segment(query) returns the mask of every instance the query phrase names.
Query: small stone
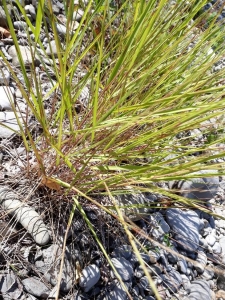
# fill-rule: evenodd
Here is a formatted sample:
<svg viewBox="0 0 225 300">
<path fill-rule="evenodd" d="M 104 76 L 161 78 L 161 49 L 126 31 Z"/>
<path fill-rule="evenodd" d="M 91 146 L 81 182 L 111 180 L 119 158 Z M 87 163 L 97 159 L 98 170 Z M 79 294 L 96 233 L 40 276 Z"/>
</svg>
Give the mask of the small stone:
<svg viewBox="0 0 225 300">
<path fill-rule="evenodd" d="M 127 293 L 123 286 L 122 286 L 120 282 L 113 282 L 112 284 L 111 282 L 110 289 L 111 291 L 102 299 L 104 300 L 127 300 Z M 126 281 L 124 284 L 128 291 L 129 291 L 129 285 L 128 287 Z"/>
<path fill-rule="evenodd" d="M 50 44 L 49 42 L 46 49 L 46 53 L 47 55 L 57 57 L 58 53 L 56 44 L 55 40 L 51 40 L 53 41 L 50 41 Z"/>
<path fill-rule="evenodd" d="M 124 258 L 122 257 L 118 257 L 120 258 L 112 258 L 111 260 L 114 266 L 118 273 L 121 277 L 123 281 L 128 281 L 132 279 L 133 275 L 133 268 L 130 262 Z"/>
<path fill-rule="evenodd" d="M 179 258 L 178 262 L 177 263 L 178 269 L 181 273 L 186 274 L 187 274 L 187 270 L 188 266 L 187 268 L 187 262 L 183 259 Z"/>
<path fill-rule="evenodd" d="M 220 237 L 219 243 L 222 249 L 222 251 L 225 255 L 225 236 L 221 238 Z"/>
<path fill-rule="evenodd" d="M 194 264 L 196 271 L 200 274 L 202 274 L 204 272 L 207 262 L 207 257 L 205 253 L 206 252 L 200 251 L 198 251 L 195 266 Z"/>
<path fill-rule="evenodd" d="M 21 132 L 20 131 L 20 127 L 19 126 L 16 118 L 14 112 L 8 111 L 1 112 L 0 110 L 0 138 L 9 138 L 12 134 Z M 22 122 L 23 122 L 21 118 L 20 120 Z M 6 126 L 8 127 L 5 127 Z"/>
<path fill-rule="evenodd" d="M 13 92 L 14 94 L 14 89 L 12 87 L 4 86 L 0 86 L 0 110 L 8 111 L 12 111 L 11 101 L 12 102 L 14 101 L 14 97 Z"/>
<path fill-rule="evenodd" d="M 217 254 L 221 254 L 222 250 L 222 247 L 219 242 L 215 242 L 214 246 L 212 247 L 213 253 Z"/>
<path fill-rule="evenodd" d="M 7 85 L 8 87 L 10 80 L 10 75 L 9 71 L 5 69 L 1 69 L 0 74 L 0 85 Z"/>
<path fill-rule="evenodd" d="M 160 274 L 160 278 L 161 277 L 163 281 L 163 285 L 167 288 L 169 287 L 172 292 L 174 293 L 178 292 L 178 291 L 180 287 L 183 282 L 181 275 L 173 268 L 172 268 L 170 272 L 166 273 L 169 275 Z"/>
<path fill-rule="evenodd" d="M 56 24 L 56 28 L 59 35 L 63 37 L 65 37 L 67 33 L 67 29 L 66 26 L 65 26 L 61 24 Z"/>
<path fill-rule="evenodd" d="M 208 235 L 208 237 L 207 235 L 205 239 L 209 246 L 210 245 L 212 248 L 214 244 L 215 244 L 216 240 L 215 236 L 211 234 Z"/>
<path fill-rule="evenodd" d="M 27 25 L 26 22 L 22 21 L 15 21 L 13 24 L 15 29 L 19 30 L 23 31 L 21 30 L 26 30 L 27 29 Z"/>
<path fill-rule="evenodd" d="M 21 54 L 25 67 L 29 67 L 33 64 L 36 66 L 40 64 L 40 62 L 36 54 L 34 61 L 30 50 L 29 47 L 23 46 L 19 46 L 19 47 Z M 15 46 L 14 45 L 9 48 L 8 53 L 12 58 L 12 62 L 14 66 L 18 67 L 20 66 L 20 62 L 18 56 L 17 50 Z"/>
<path fill-rule="evenodd" d="M 82 270 L 82 274 L 79 281 L 79 286 L 83 288 L 85 292 L 87 292 L 99 281 L 100 277 L 100 271 L 98 267 L 94 264 L 92 264 L 86 267 Z"/>
<path fill-rule="evenodd" d="M 77 20 L 75 21 L 80 22 L 84 13 L 84 11 L 80 9 L 77 9 L 73 14 L 73 20 Z"/>
<path fill-rule="evenodd" d="M 168 251 L 167 257 L 170 263 L 174 264 L 177 263 L 178 259 L 178 256 L 177 255 L 173 253 Z M 173 247 L 170 249 L 176 252 L 178 252 L 176 248 L 174 247 Z"/>
<path fill-rule="evenodd" d="M 45 285 L 45 284 L 41 282 L 39 278 L 33 277 L 29 277 L 31 278 L 27 278 L 21 281 L 23 285 L 25 290 L 32 295 L 46 299 L 49 295 L 50 291 Z"/>
<path fill-rule="evenodd" d="M 151 265 L 152 264 L 155 264 L 160 258 L 160 253 L 149 250 L 148 252 L 150 260 Z"/>
<path fill-rule="evenodd" d="M 144 289 L 145 291 L 152 292 L 152 290 L 150 286 L 148 278 L 145 276 L 143 276 L 140 280 L 138 286 Z"/>
</svg>

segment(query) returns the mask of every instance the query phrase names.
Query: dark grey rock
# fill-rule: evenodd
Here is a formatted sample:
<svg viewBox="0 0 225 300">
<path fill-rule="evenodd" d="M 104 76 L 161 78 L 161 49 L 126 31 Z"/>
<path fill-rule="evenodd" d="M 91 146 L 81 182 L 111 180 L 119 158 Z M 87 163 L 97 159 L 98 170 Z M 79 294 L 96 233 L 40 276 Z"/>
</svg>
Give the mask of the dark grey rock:
<svg viewBox="0 0 225 300">
<path fill-rule="evenodd" d="M 92 265 L 89 265 L 82 270 L 82 274 L 79 281 L 79 286 L 83 288 L 85 292 L 87 292 L 99 281 L 100 277 L 100 271 L 98 267 L 94 264 L 90 264 Z"/>
<path fill-rule="evenodd" d="M 111 260 L 118 273 L 121 277 L 123 281 L 128 281 L 132 279 L 133 275 L 133 268 L 130 262 L 124 258 L 123 257 L 119 257 L 117 258 L 112 258 Z"/>
<path fill-rule="evenodd" d="M 121 283 L 117 282 L 116 284 L 111 284 L 111 291 L 102 299 L 105 300 L 127 300 L 129 299 L 127 295 L 127 293 L 123 286 L 122 287 Z M 129 286 L 125 283 L 124 283 L 128 291 L 129 291 Z"/>
<path fill-rule="evenodd" d="M 188 269 L 187 262 L 186 263 L 185 259 L 179 258 L 178 263 L 177 261 L 177 266 L 179 271 L 184 274 L 187 274 L 187 267 Z"/>
<path fill-rule="evenodd" d="M 138 286 L 144 289 L 145 291 L 152 292 L 152 290 L 150 286 L 148 278 L 145 276 L 143 276 L 140 280 Z"/>
<path fill-rule="evenodd" d="M 170 263 L 174 264 L 177 263 L 178 260 L 178 256 L 177 255 L 173 253 L 168 251 L 167 256 L 168 259 Z M 171 250 L 177 252 L 178 252 L 176 248 L 177 247 L 171 247 Z"/>
<path fill-rule="evenodd" d="M 40 279 L 35 277 L 32 277 L 24 279 L 23 278 L 22 283 L 23 285 L 25 290 L 32 295 L 46 299 L 49 295 L 50 291 L 47 286 L 43 283 L 42 283 Z"/>
<path fill-rule="evenodd" d="M 151 264 L 155 264 L 160 258 L 160 253 L 158 252 L 149 250 L 148 253 L 149 254 L 150 262 Z"/>
<path fill-rule="evenodd" d="M 188 181 L 184 181 L 180 188 L 182 196 L 187 198 L 200 200 L 205 201 L 212 199 L 216 194 L 220 184 L 219 181 L 219 177 L 216 176 L 212 177 L 204 177 L 205 174 L 213 173 L 217 173 L 217 170 L 204 170 L 193 173 L 194 176 L 199 175 L 199 178 L 194 178 Z"/>
<path fill-rule="evenodd" d="M 183 282 L 181 275 L 173 268 L 172 267 L 170 272 L 167 272 L 167 275 L 161 274 L 160 275 L 163 281 L 163 285 L 168 288 L 169 288 L 170 292 L 177 293 L 180 287 Z"/>
<path fill-rule="evenodd" d="M 184 210 L 186 211 L 176 208 L 171 208 L 173 209 L 168 209 L 166 212 L 166 216 L 167 222 L 171 228 L 173 233 L 174 233 L 174 238 L 181 249 L 183 249 L 186 251 L 191 252 L 196 251 L 199 246 L 199 234 L 200 220 L 198 215 L 196 212 L 189 210 Z"/>
<path fill-rule="evenodd" d="M 123 246 L 119 246 L 114 249 L 111 255 L 113 256 L 111 257 L 123 257 L 128 260 L 131 258 L 132 254 L 132 247 L 128 245 L 121 245 Z"/>
</svg>

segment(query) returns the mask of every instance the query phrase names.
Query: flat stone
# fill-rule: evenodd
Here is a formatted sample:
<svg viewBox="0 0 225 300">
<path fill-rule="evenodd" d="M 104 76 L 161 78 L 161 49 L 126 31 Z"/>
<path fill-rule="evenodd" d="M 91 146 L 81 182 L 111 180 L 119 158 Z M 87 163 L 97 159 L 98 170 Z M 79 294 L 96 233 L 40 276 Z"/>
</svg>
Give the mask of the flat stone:
<svg viewBox="0 0 225 300">
<path fill-rule="evenodd" d="M 31 277 L 29 278 L 23 279 L 22 282 L 23 285 L 25 290 L 32 295 L 46 299 L 49 295 L 50 291 L 46 285 L 40 281 L 40 279 L 35 277 Z"/>
<path fill-rule="evenodd" d="M 12 87 L 4 86 L 0 86 L 0 110 L 8 111 L 12 111 L 12 106 L 10 100 L 13 102 L 14 100 L 14 89 Z"/>
<path fill-rule="evenodd" d="M 111 260 L 114 266 L 118 273 L 121 277 L 123 281 L 128 281 L 132 279 L 133 275 L 133 268 L 130 262 L 124 258 L 123 257 L 120 257 L 116 258 L 112 258 Z"/>
<path fill-rule="evenodd" d="M 34 61 L 34 63 L 33 60 L 32 55 L 30 50 L 29 47 L 23 46 L 19 46 L 21 54 L 25 67 L 29 67 L 33 64 L 36 66 L 37 66 L 41 63 L 40 62 L 37 56 L 35 56 Z M 8 49 L 8 53 L 12 58 L 12 64 L 17 67 L 21 66 L 19 60 L 16 47 L 13 45 Z"/>
<path fill-rule="evenodd" d="M 214 173 L 218 172 L 215 170 L 204 170 L 193 173 L 193 175 L 199 175 L 199 178 L 194 178 L 190 180 L 186 181 L 184 181 L 180 187 L 182 196 L 191 199 L 195 199 L 205 201 L 212 199 L 216 194 L 218 190 L 220 184 L 219 179 L 220 178 L 216 176 L 212 177 L 204 177 L 205 174 Z"/>
<path fill-rule="evenodd" d="M 200 220 L 198 215 L 196 212 L 189 210 L 184 210 L 186 211 L 176 208 L 171 208 L 173 209 L 168 209 L 166 212 L 166 218 L 167 222 L 171 228 L 171 229 L 174 234 L 174 238 L 181 249 L 182 249 L 188 252 L 192 252 L 197 250 L 199 246 L 199 236 Z"/>
<path fill-rule="evenodd" d="M 100 271 L 98 267 L 94 264 L 92 264 L 86 267 L 82 270 L 82 274 L 79 281 L 79 286 L 83 288 L 85 292 L 87 292 L 99 281 L 100 277 Z"/>
</svg>

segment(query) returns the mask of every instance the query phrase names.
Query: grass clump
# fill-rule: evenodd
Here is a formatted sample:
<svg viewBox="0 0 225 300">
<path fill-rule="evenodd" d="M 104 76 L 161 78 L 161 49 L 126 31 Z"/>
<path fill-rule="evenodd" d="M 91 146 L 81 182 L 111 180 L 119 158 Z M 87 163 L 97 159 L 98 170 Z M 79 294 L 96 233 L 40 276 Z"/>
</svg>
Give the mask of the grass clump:
<svg viewBox="0 0 225 300">
<path fill-rule="evenodd" d="M 207 1 L 115 1 L 90 1 L 86 4 L 74 5 L 73 1 L 64 2 L 66 18 L 64 22 L 53 14 L 51 1 L 38 1 L 36 24 L 32 24 L 20 3 L 16 1 L 17 7 L 27 25 L 28 47 L 32 54 L 33 62 L 28 73 L 21 55 L 19 42 L 8 12 L 7 14 L 9 29 L 18 52 L 24 83 L 18 80 L 16 72 L 1 53 L 17 84 L 27 104 L 27 113 L 21 128 L 21 134 L 27 151 L 33 151 L 36 161 L 34 166 L 27 166 L 29 172 L 37 174 L 41 184 L 61 194 L 82 196 L 115 217 L 122 225 L 133 247 L 145 269 L 125 216 L 121 213 L 119 204 L 114 201 L 114 195 L 123 193 L 156 192 L 172 197 L 173 201 L 185 205 L 201 208 L 198 203 L 164 191 L 160 186 L 160 182 L 192 178 L 194 172 L 201 170 L 212 170 L 211 177 L 215 169 L 224 174 L 224 161 L 219 159 L 225 156 L 224 150 L 217 145 L 224 142 L 224 81 L 225 69 L 214 72 L 214 66 L 225 56 L 224 43 L 224 30 L 217 21 L 217 14 L 204 26 L 207 12 L 198 14 Z M 47 93 L 42 90 L 43 86 L 35 65 L 35 56 L 40 61 L 42 70 L 46 71 L 46 79 L 51 86 Z M 57 51 L 47 56 L 42 34 L 50 41 L 54 39 Z M 207 139 L 203 140 L 190 136 L 190 132 L 200 128 Z M 102 194 L 111 199 L 104 207 L 93 198 Z M 83 7 L 84 13 L 78 24 L 73 17 L 79 7 Z M 32 116 L 35 120 L 38 136 L 29 124 L 28 119 Z M 75 197 L 75 205 L 86 218 L 80 201 Z M 64 34 L 60 31 L 60 27 L 65 26 L 66 30 Z M 207 122 L 213 118 L 217 120 L 211 125 Z M 6 3 L 4 7 L 7 13 Z"/>
</svg>

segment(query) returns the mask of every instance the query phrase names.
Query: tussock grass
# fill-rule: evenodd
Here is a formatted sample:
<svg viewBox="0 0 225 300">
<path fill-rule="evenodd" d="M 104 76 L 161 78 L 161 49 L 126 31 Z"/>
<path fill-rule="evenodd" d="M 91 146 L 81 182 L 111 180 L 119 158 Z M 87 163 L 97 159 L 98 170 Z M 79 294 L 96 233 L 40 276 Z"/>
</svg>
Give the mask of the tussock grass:
<svg viewBox="0 0 225 300">
<path fill-rule="evenodd" d="M 61 22 L 53 13 L 50 0 L 46 2 L 42 0 L 38 2 L 37 20 L 35 25 L 28 19 L 22 6 L 16 1 L 19 10 L 27 24 L 27 33 L 31 54 L 39 59 L 52 87 L 48 93 L 44 94 L 35 65 L 31 64 L 29 77 L 23 62 L 15 30 L 8 13 L 7 17 L 12 38 L 17 49 L 25 84 L 20 82 L 15 71 L 4 58 L 25 100 L 28 108 L 21 132 L 27 150 L 32 150 L 36 158 L 36 165 L 33 169 L 43 184 L 59 193 L 74 193 L 83 196 L 112 214 L 112 210 L 103 207 L 92 199 L 92 195 L 108 194 L 111 200 L 116 193 L 124 193 L 131 188 L 134 193 L 142 188 L 146 191 L 155 192 L 170 196 L 181 205 L 203 209 L 198 203 L 164 191 L 157 183 L 165 181 L 193 178 L 193 173 L 200 170 L 209 169 L 218 171 L 224 175 L 224 163 L 215 160 L 225 156 L 224 150 L 217 145 L 224 142 L 224 84 L 225 68 L 213 73 L 213 66 L 225 56 L 224 39 L 224 28 L 216 21 L 217 15 L 205 26 L 208 13 L 198 14 L 206 1 L 178 1 L 172 5 L 166 1 L 117 1 L 117 7 L 113 7 L 110 1 L 89 1 L 78 28 L 74 29 L 73 13 L 77 8 L 72 1 L 64 3 L 66 12 L 66 35 L 62 37 L 57 31 L 57 27 Z M 202 122 L 218 117 L 217 128 L 208 125 L 204 127 L 204 135 L 211 137 L 209 142 L 194 143 L 188 132 L 203 127 Z M 148 274 L 124 217 L 120 211 L 120 207 L 114 203 L 113 208 L 118 212 L 115 216 L 123 226 L 144 270 Z M 43 34 L 50 40 L 53 35 L 57 48 L 57 55 L 47 56 L 39 34 Z M 27 121 L 31 115 L 34 116 L 36 124 L 42 131 L 36 139 Z M 87 222 L 82 206 L 76 195 L 75 202 Z M 84 87 L 88 88 L 88 96 L 83 103 L 81 97 Z M 160 298 L 149 276 L 149 280 L 158 300 Z M 47 65 L 46 60 L 51 61 L 51 66 Z M 198 150 L 202 155 L 194 155 Z M 6 3 L 4 7 L 7 12 Z"/>
</svg>

